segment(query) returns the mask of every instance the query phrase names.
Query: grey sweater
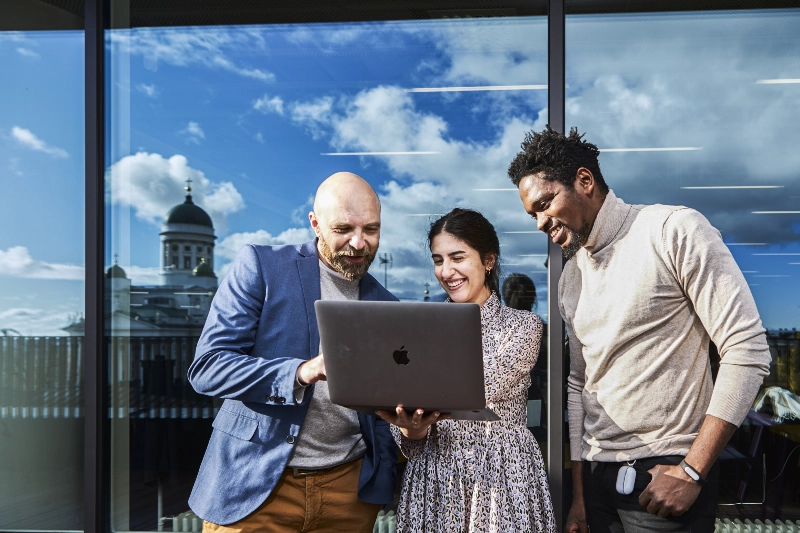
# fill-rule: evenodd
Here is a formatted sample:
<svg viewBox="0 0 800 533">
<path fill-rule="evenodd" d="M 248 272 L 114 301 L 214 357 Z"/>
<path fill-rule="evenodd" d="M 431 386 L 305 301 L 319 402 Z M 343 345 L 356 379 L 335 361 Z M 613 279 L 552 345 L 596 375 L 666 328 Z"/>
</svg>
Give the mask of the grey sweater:
<svg viewBox="0 0 800 533">
<path fill-rule="evenodd" d="M 627 205 L 609 191 L 584 247 L 565 266 L 559 285 L 559 305 L 568 329 L 572 365 L 568 381 L 568 407 L 572 460 L 621 461 L 660 455 L 686 455 L 707 413 L 736 425 L 741 424 L 768 370 L 771 357 L 755 303 L 743 276 L 717 230 L 697 211 L 684 207 Z M 708 355 L 709 337 L 718 348 L 722 360 L 715 386 L 712 382 Z"/>
<path fill-rule="evenodd" d="M 348 462 L 363 456 L 366 449 L 356 411 L 334 404 L 330 400 L 327 381 L 319 381 L 315 385 L 307 414 L 298 436 L 298 440 L 287 466 L 298 468 L 327 468 Z M 350 281 L 328 268 L 320 260 L 320 284 L 322 300 L 359 300 L 359 280 Z M 299 391 L 301 401 L 304 390 Z"/>
</svg>

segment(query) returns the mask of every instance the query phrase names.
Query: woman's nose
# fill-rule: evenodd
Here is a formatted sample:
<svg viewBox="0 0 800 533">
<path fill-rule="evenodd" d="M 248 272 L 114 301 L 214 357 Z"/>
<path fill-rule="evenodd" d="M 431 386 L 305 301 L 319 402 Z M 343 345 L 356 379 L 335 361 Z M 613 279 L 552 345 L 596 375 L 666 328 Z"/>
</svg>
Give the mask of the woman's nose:
<svg viewBox="0 0 800 533">
<path fill-rule="evenodd" d="M 444 262 L 442 266 L 441 273 L 442 277 L 445 278 L 449 277 L 453 273 L 453 269 L 449 263 L 448 262 Z"/>
</svg>

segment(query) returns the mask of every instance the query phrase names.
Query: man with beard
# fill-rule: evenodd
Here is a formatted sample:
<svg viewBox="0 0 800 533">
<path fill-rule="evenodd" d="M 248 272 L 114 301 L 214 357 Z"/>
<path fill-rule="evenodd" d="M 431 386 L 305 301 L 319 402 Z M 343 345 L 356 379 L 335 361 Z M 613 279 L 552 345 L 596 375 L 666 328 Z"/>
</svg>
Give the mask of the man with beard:
<svg viewBox="0 0 800 533">
<path fill-rule="evenodd" d="M 204 520 L 204 532 L 371 532 L 380 506 L 392 500 L 397 449 L 386 421 L 332 404 L 328 396 L 324 357 L 319 351 L 320 342 L 313 303 L 320 299 L 397 300 L 366 272 L 377 253 L 380 234 L 380 200 L 365 180 L 351 173 L 336 173 L 320 184 L 309 218 L 317 240 L 300 245 L 276 246 L 247 245 L 239 252 L 215 296 L 189 372 L 189 380 L 197 392 L 225 399 L 213 424 L 214 429 L 189 502 L 194 512 Z"/>
<path fill-rule="evenodd" d="M 535 218 L 537 227 L 563 248 L 565 264 L 559 284 L 559 304 L 569 337 L 571 368 L 567 382 L 570 441 L 574 488 L 566 532 L 650 531 L 714 532 L 718 471 L 717 458 L 739 424 L 743 421 L 768 369 L 771 358 L 755 303 L 745 280 L 717 230 L 697 211 L 678 206 L 626 204 L 609 189 L 599 169 L 597 146 L 584 141 L 574 128 L 567 137 L 547 127 L 542 133 L 528 133 L 508 171 L 527 212 Z M 712 383 L 708 352 L 710 339 L 722 356 L 716 382 Z"/>
</svg>

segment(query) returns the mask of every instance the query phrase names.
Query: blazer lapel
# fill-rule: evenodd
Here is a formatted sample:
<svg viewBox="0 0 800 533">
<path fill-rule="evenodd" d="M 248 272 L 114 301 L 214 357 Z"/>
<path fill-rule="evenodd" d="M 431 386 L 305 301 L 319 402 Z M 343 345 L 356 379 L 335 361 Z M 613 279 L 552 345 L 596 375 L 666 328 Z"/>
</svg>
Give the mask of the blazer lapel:
<svg viewBox="0 0 800 533">
<path fill-rule="evenodd" d="M 378 291 L 376 283 L 372 277 L 368 274 L 361 279 L 359 286 L 360 294 L 359 299 L 363 301 L 376 301 L 378 296 Z"/>
<path fill-rule="evenodd" d="M 317 300 L 321 299 L 319 269 L 319 261 L 314 247 L 313 254 L 310 254 L 307 245 L 303 245 L 301 251 L 302 257 L 298 258 L 297 262 L 297 266 L 302 288 L 304 303 L 308 319 L 309 337 L 309 351 L 310 357 L 314 357 L 318 354 L 320 341 L 314 305 Z"/>
</svg>

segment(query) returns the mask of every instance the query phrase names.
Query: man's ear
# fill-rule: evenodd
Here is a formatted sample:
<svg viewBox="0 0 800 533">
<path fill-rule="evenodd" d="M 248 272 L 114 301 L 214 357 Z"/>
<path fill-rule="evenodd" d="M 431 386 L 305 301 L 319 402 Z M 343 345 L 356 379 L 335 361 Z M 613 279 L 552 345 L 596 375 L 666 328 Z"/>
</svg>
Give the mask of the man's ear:
<svg viewBox="0 0 800 533">
<path fill-rule="evenodd" d="M 581 192 L 587 196 L 591 196 L 595 189 L 596 183 L 593 175 L 591 171 L 584 167 L 580 167 L 577 172 L 574 184 L 574 189 Z"/>
<path fill-rule="evenodd" d="M 319 221 L 314 211 L 310 211 L 312 212 L 309 212 L 308 217 L 310 221 L 313 232 L 314 230 L 315 235 L 319 236 Z"/>
</svg>

